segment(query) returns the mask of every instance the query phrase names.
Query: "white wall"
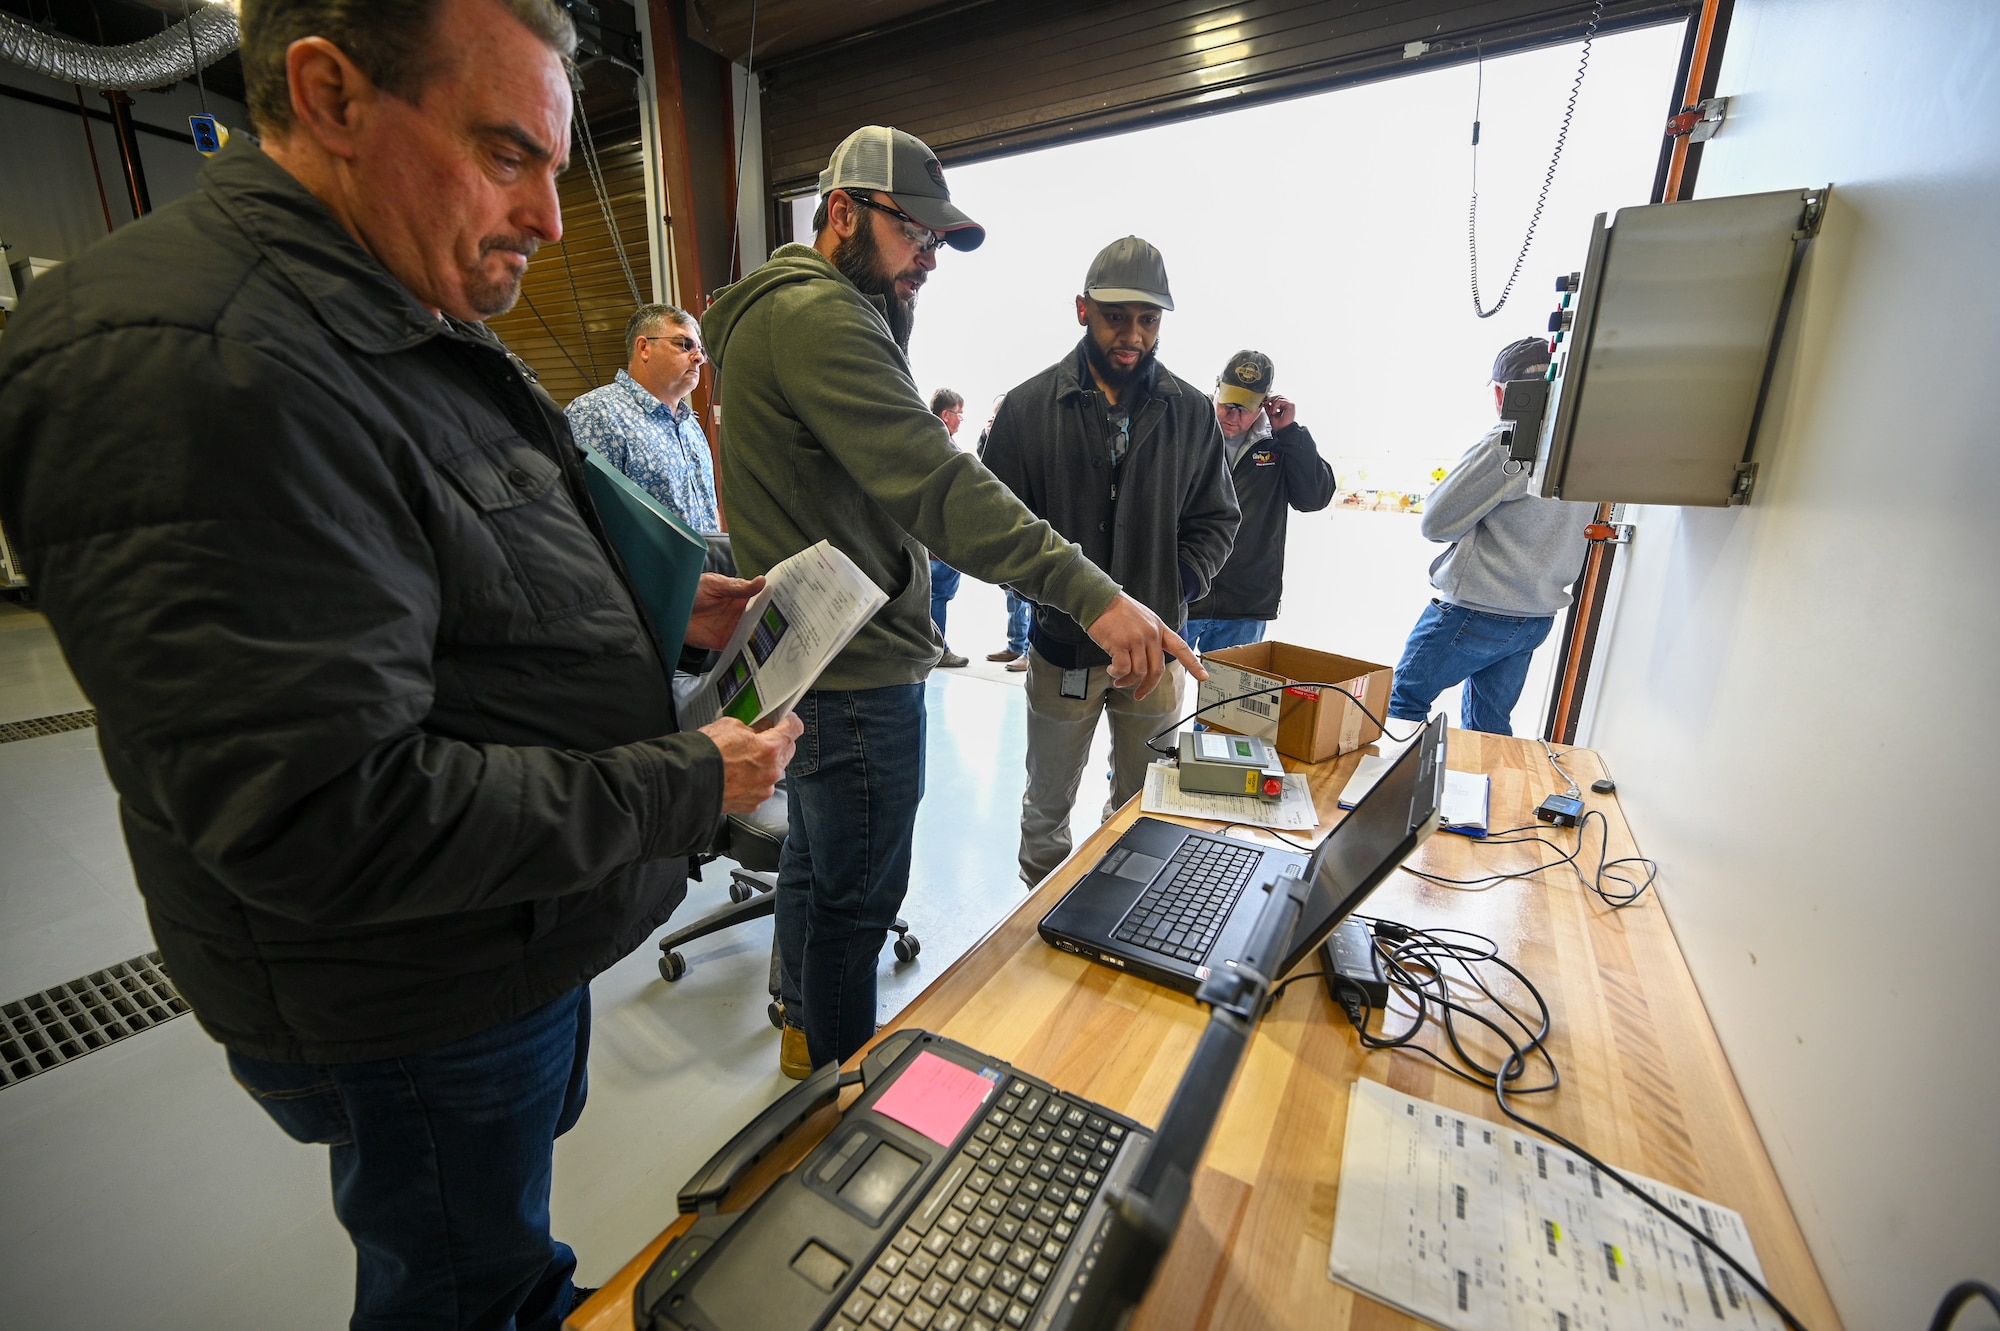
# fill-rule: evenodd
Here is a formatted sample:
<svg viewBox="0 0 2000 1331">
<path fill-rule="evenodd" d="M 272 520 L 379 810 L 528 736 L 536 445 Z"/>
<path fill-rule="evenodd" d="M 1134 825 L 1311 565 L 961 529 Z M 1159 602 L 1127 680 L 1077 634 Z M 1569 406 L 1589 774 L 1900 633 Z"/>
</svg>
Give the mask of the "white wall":
<svg viewBox="0 0 2000 1331">
<path fill-rule="evenodd" d="M 1663 898 L 1720 1035 L 1844 1322 L 1852 1329 L 1923 1327 L 1946 1287 L 1965 1276 L 2000 1284 L 2000 956 L 2000 862 L 1992 839 L 2000 780 L 1994 706 L 2000 647 L 1993 535 L 2000 493 L 2000 5 L 1946 0 L 1737 0 L 1719 90 L 1732 97 L 1729 123 L 1707 149 L 1696 192 L 1710 196 L 1834 182 L 1833 206 L 1809 263 L 1759 456 L 1763 473 L 1747 510 L 1641 509 L 1590 740 L 1609 757 L 1642 847 L 1663 864 Z"/>
</svg>

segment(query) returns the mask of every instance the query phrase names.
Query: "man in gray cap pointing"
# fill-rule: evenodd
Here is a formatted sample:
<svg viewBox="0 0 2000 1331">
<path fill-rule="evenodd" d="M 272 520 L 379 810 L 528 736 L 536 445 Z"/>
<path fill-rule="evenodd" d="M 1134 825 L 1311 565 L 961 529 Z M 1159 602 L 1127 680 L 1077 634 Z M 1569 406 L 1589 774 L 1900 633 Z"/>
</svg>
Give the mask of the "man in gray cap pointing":
<svg viewBox="0 0 2000 1331">
<path fill-rule="evenodd" d="M 840 144 L 823 176 L 812 245 L 784 245 L 759 269 L 721 293 L 703 320 L 704 341 L 717 367 L 724 422 L 720 447 L 724 503 L 739 572 L 751 578 L 824 539 L 841 550 L 890 597 L 888 603 L 834 660 L 796 709 L 805 727 L 788 773 L 789 825 L 776 894 L 776 925 L 786 1026 L 780 1067 L 794 1077 L 853 1053 L 874 1033 L 878 955 L 907 888 L 913 832 L 924 772 L 924 680 L 944 649 L 930 614 L 929 553 L 980 579 L 1012 586 L 1067 615 L 1121 684 L 1144 697 L 1160 681 L 1168 651 L 1195 657 L 1163 621 L 1007 491 L 972 454 L 958 451 L 912 379 L 905 352 L 919 295 L 945 245 L 966 252 L 982 243 L 985 231 L 953 203 L 936 158 L 919 139 L 895 129 L 868 125 Z"/>
<path fill-rule="evenodd" d="M 1087 330 L 1077 347 L 1050 368 L 1009 392 L 993 423 L 985 452 L 986 465 L 1028 505 L 1169 626 L 1181 627 L 1188 602 L 1204 596 L 1230 552 L 1240 517 L 1215 412 L 1206 394 L 1169 373 L 1155 358 L 1161 323 L 1173 306 L 1163 257 L 1143 239 L 1128 236 L 1108 246 L 1094 258 L 1076 302 L 1077 322 Z M 1122 686 L 1103 651 L 1064 608 L 1016 584 L 1036 605 L 1029 652 L 1027 780 L 1019 857 L 1020 875 L 1031 887 L 1061 863 L 1071 848 L 1069 816 L 1100 715 L 1111 717 L 1113 776 L 1106 816 L 1139 791 L 1151 756 L 1145 741 L 1177 716 L 1179 683 L 1173 672 L 1152 694 Z"/>
</svg>

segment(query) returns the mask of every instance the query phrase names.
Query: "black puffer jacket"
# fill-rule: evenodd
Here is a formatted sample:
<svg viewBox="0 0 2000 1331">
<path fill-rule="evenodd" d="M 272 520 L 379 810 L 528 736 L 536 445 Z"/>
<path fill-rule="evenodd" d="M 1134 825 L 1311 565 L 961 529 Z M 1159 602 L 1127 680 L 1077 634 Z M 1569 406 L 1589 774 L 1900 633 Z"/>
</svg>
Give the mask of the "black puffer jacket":
<svg viewBox="0 0 2000 1331">
<path fill-rule="evenodd" d="M 1007 393 L 989 433 L 981 458 L 992 473 L 1132 596 L 1177 630 L 1184 622 L 1187 601 L 1202 596 L 1229 555 L 1239 516 L 1222 452 L 1220 431 L 1210 399 L 1155 363 L 1149 388 L 1133 390 L 1129 449 L 1115 474 L 1111 464 L 1105 399 L 1086 369 L 1081 342 L 1071 355 Z M 1053 663 L 1066 668 L 1105 665 L 1110 660 L 1072 617 L 1048 605 L 1035 606 L 1034 647 Z"/>
<path fill-rule="evenodd" d="M 1242 515 L 1232 554 L 1214 580 L 1208 595 L 1188 608 L 1189 618 L 1237 618 L 1267 620 L 1277 618 L 1281 603 L 1289 509 L 1312 513 L 1328 507 L 1337 488 L 1334 474 L 1305 427 L 1295 422 L 1272 434 L 1264 424 L 1261 438 L 1254 438 L 1241 450 L 1230 472 Z"/>
<path fill-rule="evenodd" d="M 0 344 L 0 510 L 77 677 L 93 702 L 134 868 L 168 969 L 211 1034 L 252 1057 L 319 1063 L 384 1058 L 440 1045 L 521 1013 L 583 982 L 644 940 L 685 894 L 685 854 L 712 835 L 720 807 L 722 760 L 706 736 L 679 734 L 659 653 L 605 547 L 562 416 L 484 329 L 433 319 L 281 168 L 241 139 L 204 172 L 200 189 L 94 247 L 40 282 Z"/>
</svg>

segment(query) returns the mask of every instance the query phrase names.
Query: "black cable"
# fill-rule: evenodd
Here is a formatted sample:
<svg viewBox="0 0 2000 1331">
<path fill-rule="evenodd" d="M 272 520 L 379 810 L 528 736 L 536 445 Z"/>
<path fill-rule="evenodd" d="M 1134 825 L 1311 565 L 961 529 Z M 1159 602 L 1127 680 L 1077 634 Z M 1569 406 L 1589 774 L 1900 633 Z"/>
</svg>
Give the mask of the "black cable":
<svg viewBox="0 0 2000 1331">
<path fill-rule="evenodd" d="M 550 338 L 552 342 L 581 378 L 590 378 L 571 354 L 547 320 L 541 313 L 524 287 L 521 293 L 522 298 Z"/>
<path fill-rule="evenodd" d="M 1521 248 L 1499 298 L 1490 310 L 1483 307 L 1479 289 L 1477 249 L 1477 179 L 1479 98 L 1483 97 L 1483 55 L 1480 61 L 1472 146 L 1472 182 L 1468 229 L 1471 293 L 1477 317 L 1484 319 L 1497 314 L 1506 304 L 1523 266 L 1545 207 L 1565 144 L 1586 72 L 1594 36 L 1603 16 L 1604 0 L 1597 0 L 1584 36 L 1577 74 L 1573 81 L 1550 161 L 1525 233 Z"/>
<path fill-rule="evenodd" d="M 612 244 L 635 306 L 647 303 L 640 291 L 610 202 L 609 193 L 594 146 L 594 141 L 581 99 L 581 78 L 572 67 L 572 91 L 574 119 L 588 175 L 597 201 L 605 219 Z"/>
<path fill-rule="evenodd" d="M 1349 693 L 1342 684 L 1319 681 L 1292 681 L 1219 699 L 1171 722 L 1148 738 L 1146 745 L 1151 751 L 1163 756 L 1175 756 L 1174 749 L 1160 747 L 1156 741 L 1207 712 L 1238 701 L 1297 688 L 1311 688 L 1330 689 L 1355 707 L 1382 732 L 1383 737 L 1396 744 L 1406 743 L 1420 733 L 1427 722 L 1416 722 L 1416 729 L 1401 737 L 1390 734 L 1385 722 Z"/>
<path fill-rule="evenodd" d="M 194 28 L 194 16 L 196 0 L 187 0 L 186 10 L 188 35 L 195 79 L 197 83 L 202 113 L 208 114 L 200 56 L 196 43 Z"/>
<path fill-rule="evenodd" d="M 1929 1331 L 1948 1331 L 1962 1309 L 1975 1298 L 1982 1298 L 2000 1315 L 2000 1293 L 1992 1286 L 1977 1280 L 1967 1280 L 1956 1285 L 1946 1294 L 1931 1322 Z"/>
<path fill-rule="evenodd" d="M 1392 995 L 1403 997 L 1415 1009 L 1410 1027 L 1400 1033 L 1376 1035 L 1366 1029 L 1371 1006 L 1363 993 L 1346 1000 L 1361 1045 L 1368 1050 L 1401 1050 L 1426 1056 L 1456 1078 L 1489 1088 L 1506 1118 L 1568 1150 L 1662 1215 L 1716 1255 L 1762 1297 L 1791 1331 L 1806 1331 L 1802 1324 L 1746 1267 L 1711 1238 L 1625 1176 L 1568 1139 L 1513 1109 L 1507 1098 L 1510 1090 L 1516 1095 L 1546 1093 L 1558 1088 L 1561 1078 L 1547 1043 L 1552 1024 L 1549 1005 L 1525 974 L 1499 956 L 1494 940 L 1462 930 L 1420 929 L 1362 916 L 1371 922 Z M 1488 1068 L 1468 1053 L 1456 1030 L 1456 1017 L 1465 1017 L 1495 1034 L 1511 1051 L 1497 1068 Z M 1476 968 L 1482 965 L 1495 965 L 1514 977 L 1535 1001 L 1536 1019 L 1532 1022 L 1496 994 Z M 1504 1014 L 1527 1038 L 1519 1041 L 1500 1023 L 1453 998 L 1447 968 L 1463 972 L 1469 984 Z M 1460 1067 L 1415 1040 L 1435 1008 Z M 1543 1085 L 1509 1087 L 1525 1075 L 1532 1059 L 1541 1058 L 1550 1073 Z M 1947 1299 L 1950 1313 L 1981 1291 L 1959 1287 Z"/>
<path fill-rule="evenodd" d="M 1466 888 L 1528 877 L 1568 864 L 1582 886 L 1616 910 L 1636 903 L 1658 878 L 1658 863 L 1640 855 L 1609 859 L 1609 820 L 1600 810 L 1588 810 L 1577 825 L 1577 846 L 1570 851 L 1539 833 L 1548 829 L 1538 827 L 1509 829 L 1472 841 L 1478 846 L 1541 844 L 1557 852 L 1560 858 L 1519 870 L 1464 879 L 1449 878 L 1404 866 L 1404 871 L 1430 882 L 1445 886 Z M 1596 869 L 1587 877 L 1578 860 L 1583 855 L 1585 833 L 1593 818 L 1599 823 L 1602 840 Z M 1644 881 L 1636 881 L 1615 870 L 1627 865 L 1645 866 Z M 1535 832 L 1530 836 L 1512 836 L 1520 832 Z"/>
<path fill-rule="evenodd" d="M 573 303 L 585 343 L 586 357 L 591 363 L 591 383 L 595 385 L 603 381 L 590 339 L 588 326 L 567 245 L 559 243 L 557 247 L 563 259 Z"/>
<path fill-rule="evenodd" d="M 1243 828 L 1267 833 L 1288 845 L 1303 851 L 1310 852 L 1316 849 L 1315 845 L 1294 839 L 1275 829 L 1244 822 L 1231 821 L 1223 823 L 1217 830 L 1224 833 L 1231 828 Z"/>
</svg>

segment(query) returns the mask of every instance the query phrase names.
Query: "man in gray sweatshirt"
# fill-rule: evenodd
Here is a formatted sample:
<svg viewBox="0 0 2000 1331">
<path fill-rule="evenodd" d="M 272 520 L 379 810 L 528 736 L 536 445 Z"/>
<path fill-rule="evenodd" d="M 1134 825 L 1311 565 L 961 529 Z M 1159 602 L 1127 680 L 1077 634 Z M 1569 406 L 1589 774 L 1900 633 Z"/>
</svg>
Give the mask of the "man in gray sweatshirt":
<svg viewBox="0 0 2000 1331">
<path fill-rule="evenodd" d="M 780 1067 L 795 1078 L 853 1053 L 875 1032 L 877 956 L 907 888 L 914 823 L 924 787 L 924 681 L 944 649 L 931 615 L 930 554 L 982 580 L 1010 586 L 1075 618 L 1120 682 L 1143 698 L 1162 681 L 1170 652 L 1200 675 L 1199 659 L 1162 620 L 1018 499 L 971 454 L 959 452 L 911 378 L 906 352 L 917 300 L 943 246 L 969 252 L 985 231 L 952 204 L 939 163 L 924 143 L 899 130 L 867 125 L 843 141 L 823 175 L 813 244 L 781 246 L 762 267 L 721 292 L 703 319 L 704 340 L 718 371 L 723 423 L 720 451 L 723 500 L 739 571 L 752 578 L 823 539 L 841 549 L 890 599 L 832 662 L 795 710 L 805 726 L 788 773 L 789 828 L 774 903 L 785 1021 Z"/>
<path fill-rule="evenodd" d="M 1508 471 L 1508 429 L 1496 425 L 1460 459 L 1426 501 L 1421 530 L 1428 540 L 1452 543 L 1431 565 L 1431 581 L 1437 592 L 1413 628 L 1395 673 L 1389 716 L 1422 721 L 1441 692 L 1463 681 L 1461 720 L 1463 728 L 1507 735 L 1533 652 L 1549 634 L 1555 613 L 1570 603 L 1569 586 L 1578 575 L 1587 544 L 1584 527 L 1593 520 L 1594 505 L 1541 498 L 1525 468 Z M 1543 377 L 1550 359 L 1547 341 L 1528 337 L 1505 347 L 1495 359 L 1492 374 L 1497 411 L 1506 382 Z"/>
</svg>

